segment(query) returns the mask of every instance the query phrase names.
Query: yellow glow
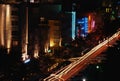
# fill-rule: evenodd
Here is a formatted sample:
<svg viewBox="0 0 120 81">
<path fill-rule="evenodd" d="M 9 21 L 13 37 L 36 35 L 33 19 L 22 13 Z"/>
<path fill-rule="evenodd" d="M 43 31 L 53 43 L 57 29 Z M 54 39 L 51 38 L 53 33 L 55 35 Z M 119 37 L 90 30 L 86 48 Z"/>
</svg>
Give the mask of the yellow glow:
<svg viewBox="0 0 120 81">
<path fill-rule="evenodd" d="M 0 13 L 1 11 L 0 16 L 0 45 L 4 46 L 4 21 L 5 17 L 4 19 L 5 15 L 5 11 L 4 13 L 5 7 L 5 5 L 0 5 Z"/>
<path fill-rule="evenodd" d="M 7 48 L 7 52 L 9 55 L 10 51 L 10 48 Z"/>
<path fill-rule="evenodd" d="M 23 53 L 22 55 L 22 59 L 24 62 L 27 58 L 28 60 L 28 55 L 25 53 Z"/>
<path fill-rule="evenodd" d="M 50 41 L 50 47 L 53 47 L 54 46 L 54 42 L 52 38 Z"/>
<path fill-rule="evenodd" d="M 38 53 L 39 54 L 38 50 L 35 50 L 34 53 L 34 58 L 38 58 L 39 57 Z"/>
<path fill-rule="evenodd" d="M 61 48 L 62 39 L 61 37 L 60 40 L 59 45 Z"/>
<path fill-rule="evenodd" d="M 91 20 L 91 15 L 89 15 L 88 19 Z"/>
<path fill-rule="evenodd" d="M 26 8 L 26 42 L 28 45 L 28 8 Z"/>
<path fill-rule="evenodd" d="M 28 59 L 28 8 L 26 8 L 26 24 L 24 28 L 25 28 L 25 31 L 21 34 L 25 34 L 23 35 L 22 48 L 22 52 L 23 54 L 22 55 L 23 61 L 27 59 Z"/>
<path fill-rule="evenodd" d="M 49 49 L 49 43 L 46 43 L 45 47 L 44 51 L 45 49 L 45 53 L 47 53 Z"/>
<path fill-rule="evenodd" d="M 10 11 L 11 13 L 10 6 L 11 5 L 6 5 L 6 30 L 5 28 L 6 32 L 5 30 L 6 35 L 6 39 L 7 49 L 10 49 L 11 47 L 12 34 L 11 19 L 11 15 Z M 9 50 L 8 51 L 9 53 Z"/>
<path fill-rule="evenodd" d="M 11 40 L 8 39 L 7 42 L 7 47 L 8 51 L 7 49 L 8 53 L 10 52 L 11 44 Z"/>
<path fill-rule="evenodd" d="M 89 15 L 88 18 L 88 33 L 92 32 L 91 31 L 91 15 Z"/>
<path fill-rule="evenodd" d="M 56 20 L 49 20 L 50 32 L 49 30 L 50 43 L 50 47 L 54 47 L 55 46 L 56 47 L 61 46 L 60 35 L 60 26 L 57 25 L 57 26 L 54 24 L 60 24 L 60 21 Z"/>
<path fill-rule="evenodd" d="M 39 57 L 39 53 L 38 46 L 36 43 L 34 53 L 34 58 L 38 58 Z"/>
<path fill-rule="evenodd" d="M 24 62 L 27 58 L 28 60 L 27 49 L 27 45 L 24 45 L 24 49 L 23 47 L 24 51 L 22 55 L 22 59 Z"/>
<path fill-rule="evenodd" d="M 109 13 L 110 11 L 110 9 L 108 8 L 106 8 L 106 12 Z"/>
<path fill-rule="evenodd" d="M 48 49 L 48 48 L 45 47 L 45 53 L 47 53 Z"/>
<path fill-rule="evenodd" d="M 12 37 L 12 31 L 11 18 L 11 10 L 10 5 L 0 5 L 0 13 L 1 11 L 0 16 L 0 45 L 4 46 L 7 48 L 8 54 L 10 52 Z"/>
<path fill-rule="evenodd" d="M 6 15 L 7 17 L 10 16 L 10 5 L 6 5 Z"/>
</svg>

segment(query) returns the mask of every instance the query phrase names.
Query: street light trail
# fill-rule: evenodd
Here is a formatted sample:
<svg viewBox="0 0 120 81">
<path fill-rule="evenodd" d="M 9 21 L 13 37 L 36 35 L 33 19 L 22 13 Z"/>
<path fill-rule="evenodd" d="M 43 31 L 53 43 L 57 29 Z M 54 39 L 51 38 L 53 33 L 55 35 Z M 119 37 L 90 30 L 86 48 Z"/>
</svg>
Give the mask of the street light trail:
<svg viewBox="0 0 120 81">
<path fill-rule="evenodd" d="M 61 70 L 57 72 L 54 74 L 53 75 L 53 76 L 43 80 L 46 81 L 65 81 L 69 78 L 71 77 L 69 76 L 73 75 L 69 72 L 78 71 L 80 67 L 82 69 L 88 61 L 91 61 L 88 59 L 94 58 L 101 53 L 101 51 L 107 50 L 105 49 L 107 48 L 106 45 L 107 43 L 110 42 L 110 44 L 112 44 L 117 40 L 119 39 L 115 39 L 119 37 L 120 33 L 120 31 L 118 31 L 118 32 L 112 35 L 109 39 L 109 41 L 108 40 L 108 39 L 103 41 L 103 42 L 96 46 L 87 53 L 81 57 L 76 59 L 79 59 L 73 62 L 63 69 L 62 70 L 64 71 L 61 71 Z M 56 78 L 57 76 L 57 80 Z"/>
</svg>

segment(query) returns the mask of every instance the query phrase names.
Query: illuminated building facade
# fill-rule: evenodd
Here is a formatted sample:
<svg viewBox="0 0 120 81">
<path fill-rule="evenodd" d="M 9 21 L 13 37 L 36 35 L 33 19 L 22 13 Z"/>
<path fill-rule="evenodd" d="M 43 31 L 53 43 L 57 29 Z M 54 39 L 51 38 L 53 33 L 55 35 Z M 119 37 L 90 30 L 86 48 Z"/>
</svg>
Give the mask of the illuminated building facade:
<svg viewBox="0 0 120 81">
<path fill-rule="evenodd" d="M 18 6 L 14 5 L 4 4 L 0 4 L 0 46 L 3 46 L 7 48 L 8 49 L 8 53 L 9 53 L 12 47 L 16 47 L 17 46 L 18 47 L 20 43 L 20 37 L 19 22 L 19 13 L 18 15 L 19 10 Z"/>
<path fill-rule="evenodd" d="M 102 5 L 102 9 L 105 17 L 106 16 L 109 20 L 113 21 L 111 20 L 116 20 L 116 18 L 119 18 L 120 14 L 120 8 L 119 4 L 120 6 L 120 1 L 118 0 L 113 0 L 105 1 L 103 0 Z"/>
<path fill-rule="evenodd" d="M 27 5 L 25 5 L 21 4 L 19 8 L 20 13 L 19 17 L 20 15 L 20 19 L 18 20 L 20 20 L 19 24 L 20 22 L 19 27 L 20 25 L 21 38 L 20 37 L 21 41 L 21 46 L 22 60 L 25 61 L 28 57 L 28 46 L 29 42 L 28 39 L 29 41 L 28 37 L 28 33 L 29 25 L 28 24 L 29 20 L 28 22 L 29 16 L 28 17 L 29 13 L 29 9 Z"/>
<path fill-rule="evenodd" d="M 31 4 L 29 7 L 29 23 L 28 21 L 29 25 L 29 30 L 28 28 L 29 32 L 28 30 L 29 34 L 28 37 L 29 41 L 28 39 L 29 42 L 28 51 L 30 55 L 31 56 L 36 58 L 40 56 L 41 54 L 48 53 L 48 51 L 49 49 L 54 47 L 55 48 L 60 46 L 60 22 L 57 18 L 57 14 L 61 11 L 61 5 L 44 5 L 46 4 L 42 5 L 37 5 Z"/>
<path fill-rule="evenodd" d="M 59 47 L 61 46 L 61 42 L 67 42 L 75 39 L 76 23 L 76 13 L 75 11 L 71 12 L 65 12 L 65 18 L 66 19 L 57 17 L 62 14 L 59 13 L 62 11 L 62 6 L 58 4 L 50 5 L 40 5 L 36 2 L 43 1 L 41 0 L 30 0 L 31 4 L 21 3 L 17 4 L 13 4 L 14 0 L 11 2 L 12 4 L 2 4 L 0 6 L 0 46 L 5 46 L 8 50 L 8 51 L 14 47 L 18 46 L 19 49 L 22 54 L 22 59 L 25 60 L 28 58 L 29 58 L 29 56 L 37 58 L 42 53 L 47 52 L 50 47 Z M 24 0 L 24 2 L 28 2 L 28 0 Z M 48 0 L 51 1 L 53 0 Z M 32 4 L 33 3 L 35 4 Z M 62 19 L 64 20 L 61 20 Z"/>
<path fill-rule="evenodd" d="M 48 51 L 49 47 L 51 47 L 53 41 L 55 47 L 61 46 L 60 29 L 60 21 L 57 19 L 56 18 L 57 14 L 61 11 L 61 5 L 37 5 L 37 6 L 33 4 L 27 5 L 29 4 L 0 4 L 0 46 L 3 46 L 8 49 L 8 52 L 15 47 L 15 50 L 18 46 L 20 52 L 22 56 L 22 60 L 24 61 L 30 57 L 28 56 L 38 58 L 40 54 L 41 54 Z M 49 11 L 49 16 L 48 14 Z M 43 10 L 44 9 L 46 10 Z"/>
<path fill-rule="evenodd" d="M 102 0 L 102 6 L 101 4 L 102 7 L 101 8 L 102 16 L 104 23 L 103 22 L 104 26 L 104 31 L 106 36 L 109 36 L 111 34 L 109 33 L 114 33 L 114 30 L 115 32 L 118 28 L 120 24 L 118 23 L 120 20 L 119 13 L 120 15 L 120 5 L 119 7 L 120 3 L 119 0 L 107 0 L 109 1 Z"/>
<path fill-rule="evenodd" d="M 61 26 L 62 24 L 61 29 L 62 33 L 61 31 L 62 43 L 62 45 L 65 45 L 65 43 L 69 43 L 70 41 L 74 40 L 76 35 L 75 36 L 76 28 L 76 12 L 74 11 L 70 11 L 72 12 L 65 11 L 67 12 L 63 12 L 61 16 Z"/>
<path fill-rule="evenodd" d="M 61 36 L 60 33 L 61 35 L 60 31 L 61 33 L 60 26 L 60 21 L 58 20 L 49 20 L 49 29 L 50 27 L 49 33 L 50 47 L 57 47 L 61 46 Z"/>
<path fill-rule="evenodd" d="M 102 26 L 103 28 L 103 23 L 102 14 L 98 12 L 90 12 L 86 14 L 81 16 L 82 17 L 78 17 L 76 21 L 76 37 L 81 37 L 79 36 L 85 37 L 89 34 L 96 31 L 96 29 L 101 29 Z"/>
<path fill-rule="evenodd" d="M 16 4 L 0 4 L 0 46 L 2 46 L 6 48 L 7 48 L 8 53 L 12 53 L 10 52 L 15 53 L 12 51 L 17 51 L 20 55 L 22 52 L 23 56 L 22 54 L 23 57 L 28 57 L 27 55 L 28 45 L 27 47 L 28 43 L 28 9 L 27 7 L 22 5 L 23 6 Z M 25 61 L 25 58 L 24 59 Z"/>
</svg>

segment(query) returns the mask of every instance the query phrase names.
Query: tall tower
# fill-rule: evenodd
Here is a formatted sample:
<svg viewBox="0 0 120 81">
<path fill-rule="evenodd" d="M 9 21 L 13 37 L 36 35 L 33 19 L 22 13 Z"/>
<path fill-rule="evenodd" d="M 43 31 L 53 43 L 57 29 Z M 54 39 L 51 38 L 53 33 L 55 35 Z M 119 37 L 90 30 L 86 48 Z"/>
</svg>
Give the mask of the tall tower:
<svg viewBox="0 0 120 81">
<path fill-rule="evenodd" d="M 17 11 L 18 13 L 18 9 L 15 5 L 5 4 L 0 4 L 0 46 L 5 46 L 3 47 L 7 48 L 8 53 L 9 53 L 12 46 L 18 45 L 18 39 L 20 38 L 17 38 L 19 34 L 18 33 L 19 29 L 18 31 L 19 28 L 18 23 L 18 16 Z"/>
</svg>

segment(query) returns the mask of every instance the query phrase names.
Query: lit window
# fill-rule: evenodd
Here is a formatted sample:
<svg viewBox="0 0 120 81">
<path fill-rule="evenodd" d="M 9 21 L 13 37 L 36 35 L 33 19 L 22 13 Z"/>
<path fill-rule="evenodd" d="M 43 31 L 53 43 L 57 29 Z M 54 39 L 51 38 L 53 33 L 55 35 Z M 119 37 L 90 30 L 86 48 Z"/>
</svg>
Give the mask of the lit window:
<svg viewBox="0 0 120 81">
<path fill-rule="evenodd" d="M 106 8 L 106 12 L 109 13 L 110 11 L 110 9 L 108 8 Z"/>
<path fill-rule="evenodd" d="M 18 45 L 18 41 L 13 41 L 13 46 L 17 46 Z"/>
</svg>

